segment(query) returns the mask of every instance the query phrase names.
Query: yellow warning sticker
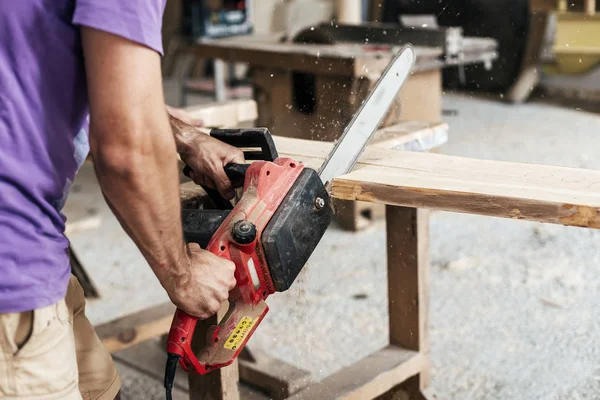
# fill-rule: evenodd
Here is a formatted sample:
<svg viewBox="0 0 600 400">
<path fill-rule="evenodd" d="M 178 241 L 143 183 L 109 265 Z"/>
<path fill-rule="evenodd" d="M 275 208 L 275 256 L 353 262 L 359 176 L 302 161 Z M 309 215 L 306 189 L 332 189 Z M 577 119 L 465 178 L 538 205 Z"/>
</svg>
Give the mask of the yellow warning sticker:
<svg viewBox="0 0 600 400">
<path fill-rule="evenodd" d="M 248 317 L 243 317 L 237 325 L 235 329 L 229 336 L 227 340 L 224 345 L 225 348 L 236 351 L 243 342 L 249 332 L 252 328 L 255 322 L 255 319 Z"/>
</svg>

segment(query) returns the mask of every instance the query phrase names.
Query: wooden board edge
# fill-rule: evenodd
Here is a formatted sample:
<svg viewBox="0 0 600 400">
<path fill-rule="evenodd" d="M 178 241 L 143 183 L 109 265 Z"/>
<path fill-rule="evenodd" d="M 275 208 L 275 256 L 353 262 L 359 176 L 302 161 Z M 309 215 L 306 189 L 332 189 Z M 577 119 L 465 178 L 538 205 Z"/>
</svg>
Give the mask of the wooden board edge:
<svg viewBox="0 0 600 400">
<path fill-rule="evenodd" d="M 410 186 L 396 186 L 374 183 L 368 183 L 340 177 L 334 180 L 332 186 L 332 197 L 345 200 L 356 200 L 389 205 L 437 210 L 461 213 L 481 215 L 581 227 L 600 229 L 600 210 L 590 206 L 510 197 L 497 195 L 487 195 L 479 193 L 409 187 Z"/>
<path fill-rule="evenodd" d="M 428 126 L 418 127 L 413 131 L 400 136 L 374 142 L 369 146 L 379 148 L 396 150 L 425 152 L 440 147 L 448 141 L 448 133 L 449 127 L 447 123 L 439 123 Z M 403 124 L 397 124 L 385 129 L 387 130 L 399 126 Z"/>
<path fill-rule="evenodd" d="M 310 372 L 294 366 L 276 358 L 272 357 L 261 351 L 257 351 L 251 350 L 254 361 L 239 359 L 239 371 L 240 381 L 268 392 L 271 397 L 275 400 L 280 400 L 284 399 L 308 386 L 311 382 L 311 376 Z"/>
<path fill-rule="evenodd" d="M 311 385 L 289 398 L 289 400 L 307 400 L 323 398 L 341 400 L 358 400 L 371 399 L 384 393 L 403 382 L 407 379 L 420 373 L 422 366 L 422 358 L 419 353 L 407 350 L 394 346 L 388 346 L 349 366 L 317 383 Z"/>
<path fill-rule="evenodd" d="M 166 333 L 169 331 L 176 307 L 170 302 L 158 305 L 99 325 L 95 326 L 95 330 L 103 345 L 112 353 L 122 350 Z"/>
</svg>

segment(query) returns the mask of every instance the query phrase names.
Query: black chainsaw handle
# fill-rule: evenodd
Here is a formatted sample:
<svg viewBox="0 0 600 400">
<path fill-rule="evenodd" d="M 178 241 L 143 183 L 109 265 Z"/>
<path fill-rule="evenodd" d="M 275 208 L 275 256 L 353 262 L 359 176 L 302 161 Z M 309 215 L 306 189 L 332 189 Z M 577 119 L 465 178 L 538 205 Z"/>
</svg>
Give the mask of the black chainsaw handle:
<svg viewBox="0 0 600 400">
<path fill-rule="evenodd" d="M 267 128 L 242 128 L 238 129 L 211 129 L 210 136 L 235 147 L 241 148 L 245 148 L 244 153 L 245 160 L 257 160 L 274 161 L 278 156 L 275 144 L 269 131 Z M 260 151 L 255 150 L 260 147 Z"/>
<path fill-rule="evenodd" d="M 233 187 L 236 188 L 242 186 L 244 181 L 245 175 L 247 170 L 250 165 L 248 164 L 235 164 L 231 163 L 224 166 L 224 171 L 232 183 Z M 221 196 L 218 190 L 206 187 L 203 184 L 202 187 L 218 209 L 225 210 L 230 210 L 234 208 L 230 201 Z M 187 164 L 184 168 L 183 172 L 186 176 L 190 177 L 191 168 Z"/>
</svg>

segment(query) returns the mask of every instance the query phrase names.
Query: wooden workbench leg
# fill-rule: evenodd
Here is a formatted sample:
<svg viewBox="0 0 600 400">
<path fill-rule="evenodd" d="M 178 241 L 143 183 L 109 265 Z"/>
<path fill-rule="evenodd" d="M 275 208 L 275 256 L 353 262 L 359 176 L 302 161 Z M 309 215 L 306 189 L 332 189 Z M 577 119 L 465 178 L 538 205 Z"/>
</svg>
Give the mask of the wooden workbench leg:
<svg viewBox="0 0 600 400">
<path fill-rule="evenodd" d="M 217 370 L 205 375 L 190 374 L 188 378 L 189 384 L 189 396 L 190 400 L 240 400 L 238 383 L 239 379 L 238 364 L 237 359 L 233 364 L 227 367 Z M 199 321 L 196 328 L 192 343 L 192 347 L 195 353 L 204 346 L 206 338 L 207 329 L 212 325 L 216 324 L 218 320 L 225 314 L 227 307 L 223 307 L 216 315 L 204 321 Z"/>
<path fill-rule="evenodd" d="M 389 330 L 390 344 L 411 350 L 420 352 L 422 356 L 422 368 L 419 376 L 406 382 L 402 388 L 409 393 L 411 399 L 421 399 L 421 390 L 428 386 L 430 365 L 429 359 L 428 320 L 429 290 L 429 214 L 428 210 L 391 206 L 386 206 L 387 236 L 388 293 L 389 305 Z"/>
<path fill-rule="evenodd" d="M 215 94 L 215 100 L 218 102 L 222 102 L 227 100 L 226 73 L 226 69 L 225 62 L 220 59 L 214 59 L 214 72 Z"/>
</svg>

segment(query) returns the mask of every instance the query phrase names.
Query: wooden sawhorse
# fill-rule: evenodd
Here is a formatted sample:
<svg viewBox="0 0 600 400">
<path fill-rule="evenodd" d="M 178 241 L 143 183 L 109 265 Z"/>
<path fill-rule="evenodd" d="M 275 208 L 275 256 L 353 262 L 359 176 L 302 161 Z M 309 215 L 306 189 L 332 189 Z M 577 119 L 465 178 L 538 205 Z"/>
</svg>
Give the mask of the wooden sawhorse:
<svg viewBox="0 0 600 400">
<path fill-rule="evenodd" d="M 429 368 L 426 329 L 428 261 L 428 216 L 426 211 L 400 207 L 387 207 L 388 237 L 388 262 L 390 297 L 390 345 L 358 363 L 335 374 L 321 382 L 311 384 L 309 373 L 262 354 L 252 354 L 255 358 L 254 362 L 243 356 L 233 365 L 205 376 L 189 376 L 190 399 L 239 399 L 238 379 L 268 391 L 273 399 L 336 398 L 335 393 L 348 395 L 352 398 L 372 398 L 408 380 L 404 387 L 417 394 L 419 385 L 424 386 L 428 383 L 427 372 Z M 168 332 L 174 311 L 173 304 L 162 304 L 98 326 L 96 330 L 106 347 L 113 353 Z M 402 154 L 401 149 L 423 151 L 439 146 L 447 140 L 447 125 L 407 122 L 382 129 L 369 147 L 369 152 L 375 154 Z M 318 169 L 333 143 L 275 137 L 277 147 L 282 155 L 294 157 L 314 168 Z M 181 185 L 182 204 L 189 208 L 196 208 L 203 190 L 189 182 Z M 200 345 L 205 336 L 202 329 L 216 322 L 217 316 L 198 325 L 195 344 Z"/>
</svg>

